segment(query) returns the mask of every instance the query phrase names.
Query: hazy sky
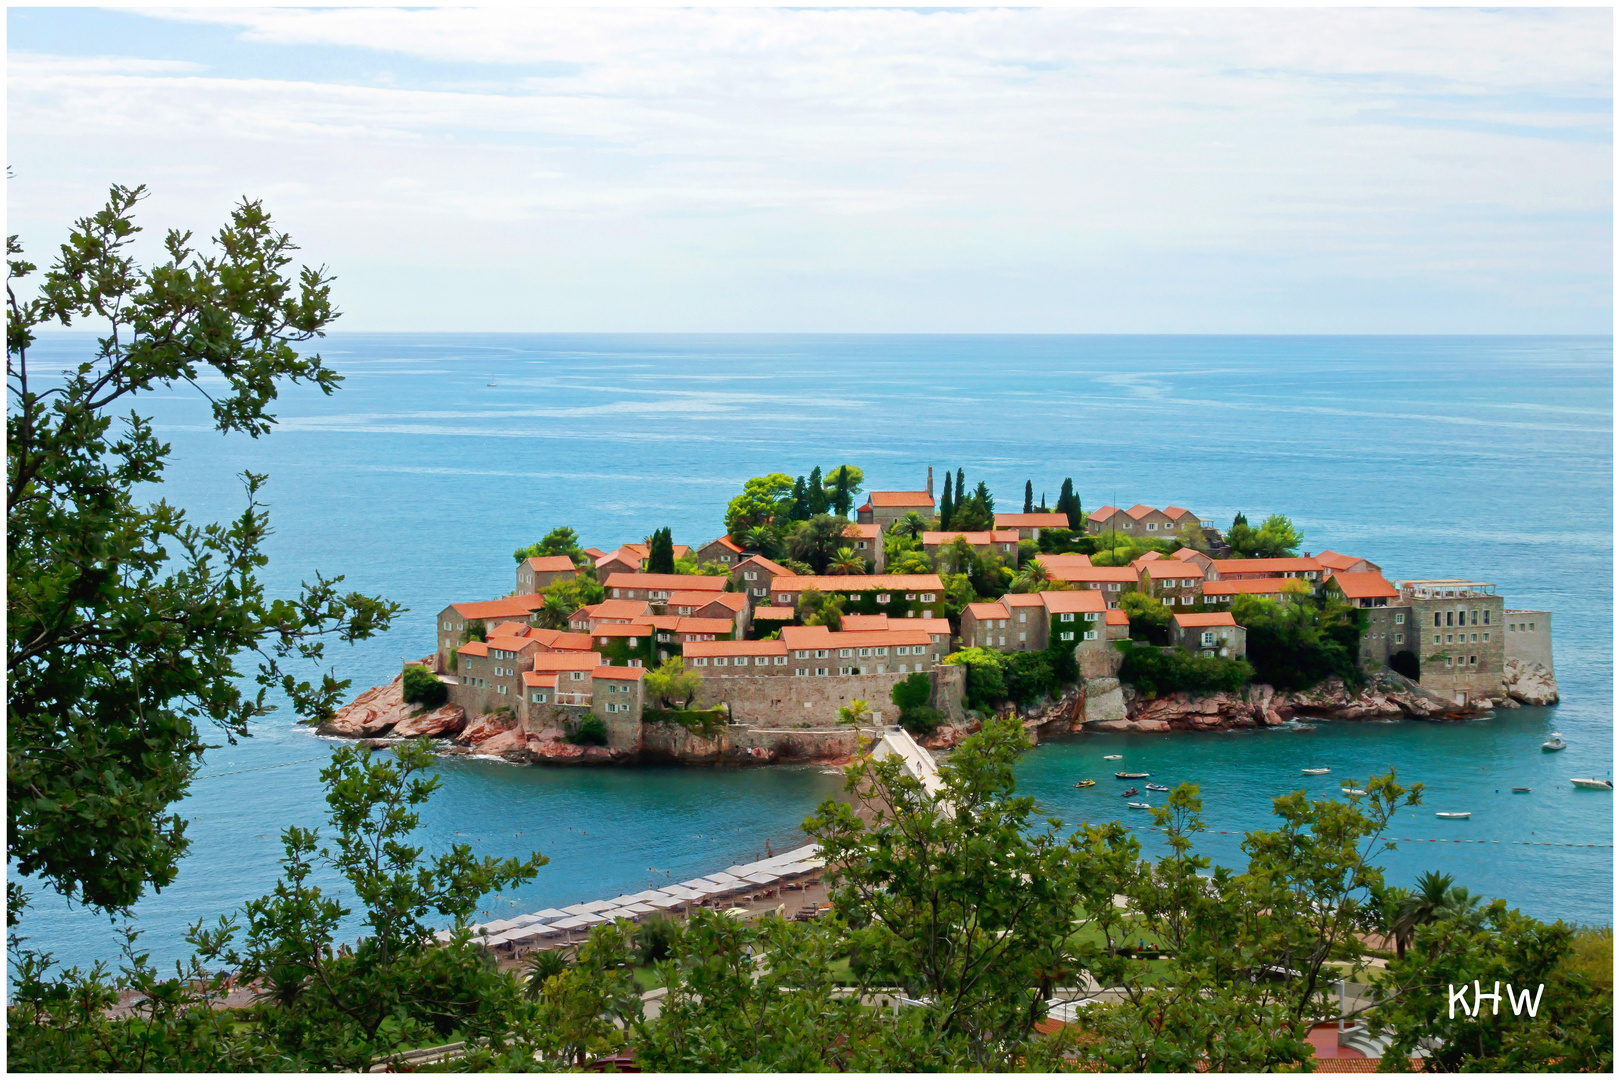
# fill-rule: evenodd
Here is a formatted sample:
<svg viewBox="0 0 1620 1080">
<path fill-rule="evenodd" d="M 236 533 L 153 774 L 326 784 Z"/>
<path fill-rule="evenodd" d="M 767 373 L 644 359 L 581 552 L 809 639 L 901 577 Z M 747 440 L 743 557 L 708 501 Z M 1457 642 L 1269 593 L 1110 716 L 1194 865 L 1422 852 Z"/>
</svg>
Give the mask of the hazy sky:
<svg viewBox="0 0 1620 1080">
<path fill-rule="evenodd" d="M 8 228 L 41 256 L 117 182 L 152 186 L 142 217 L 152 235 L 175 224 L 208 234 L 242 195 L 260 198 L 314 260 L 336 272 L 342 329 L 662 331 L 1609 333 L 1612 329 L 1612 14 L 1606 10 L 903 10 L 374 10 L 8 10 Z"/>
</svg>

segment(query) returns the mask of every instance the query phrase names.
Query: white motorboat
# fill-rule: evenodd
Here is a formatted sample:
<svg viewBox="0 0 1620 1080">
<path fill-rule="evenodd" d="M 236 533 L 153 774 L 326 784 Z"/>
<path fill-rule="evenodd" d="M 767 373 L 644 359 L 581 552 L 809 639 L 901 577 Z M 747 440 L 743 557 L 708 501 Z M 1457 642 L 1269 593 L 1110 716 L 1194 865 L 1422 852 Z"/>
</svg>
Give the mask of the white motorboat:
<svg viewBox="0 0 1620 1080">
<path fill-rule="evenodd" d="M 1543 743 L 1541 749 L 1545 752 L 1550 752 L 1559 751 L 1565 749 L 1567 744 L 1564 741 L 1560 733 L 1553 732 L 1547 741 Z"/>
<path fill-rule="evenodd" d="M 1471 812 L 1437 812 L 1435 816 L 1444 819 L 1467 819 L 1471 817 Z"/>
<path fill-rule="evenodd" d="M 1113 755 L 1105 755 L 1103 760 L 1121 760 L 1123 755 L 1115 754 Z"/>
<path fill-rule="evenodd" d="M 1132 809 L 1151 809 L 1151 804 L 1138 802 L 1128 802 L 1127 806 Z"/>
<path fill-rule="evenodd" d="M 1571 783 L 1577 787 L 1591 789 L 1612 791 L 1614 787 L 1612 781 L 1604 779 L 1580 778 L 1572 778 Z"/>
<path fill-rule="evenodd" d="M 1317 767 L 1313 768 L 1305 768 L 1301 770 L 1303 775 L 1323 775 L 1331 772 L 1331 768 L 1327 767 Z"/>
<path fill-rule="evenodd" d="M 1366 790 L 1355 788 L 1341 788 L 1341 793 L 1352 796 L 1363 796 L 1367 794 Z"/>
</svg>

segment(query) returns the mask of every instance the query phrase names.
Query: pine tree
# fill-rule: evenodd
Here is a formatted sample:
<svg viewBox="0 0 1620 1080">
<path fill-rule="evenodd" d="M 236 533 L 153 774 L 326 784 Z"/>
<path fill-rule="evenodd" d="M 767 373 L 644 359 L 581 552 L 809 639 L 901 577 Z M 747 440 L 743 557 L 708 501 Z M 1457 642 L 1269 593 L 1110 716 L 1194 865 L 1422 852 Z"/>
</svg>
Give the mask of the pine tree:
<svg viewBox="0 0 1620 1080">
<path fill-rule="evenodd" d="M 976 486 L 973 498 L 983 509 L 984 513 L 993 517 L 995 505 L 993 497 L 988 488 L 987 483 L 981 480 Z"/>
<path fill-rule="evenodd" d="M 941 497 L 939 515 L 939 526 L 941 530 L 948 530 L 954 513 L 954 505 L 952 495 L 952 488 L 949 469 L 944 472 L 945 479 Z"/>
<path fill-rule="evenodd" d="M 662 574 L 674 574 L 674 561 L 672 537 L 672 531 L 668 526 L 654 531 L 648 541 L 649 550 L 647 572 Z"/>
<path fill-rule="evenodd" d="M 792 495 L 792 507 L 791 515 L 794 521 L 807 520 L 810 515 L 809 506 L 809 501 L 805 477 L 801 475 L 795 479 Z"/>
<path fill-rule="evenodd" d="M 807 489 L 809 516 L 814 517 L 828 512 L 828 501 L 822 478 L 820 466 L 814 467 L 807 483 Z"/>
<path fill-rule="evenodd" d="M 1023 512 L 1027 514 L 1034 512 L 1032 481 L 1026 479 L 1026 484 L 1024 498 Z"/>
</svg>

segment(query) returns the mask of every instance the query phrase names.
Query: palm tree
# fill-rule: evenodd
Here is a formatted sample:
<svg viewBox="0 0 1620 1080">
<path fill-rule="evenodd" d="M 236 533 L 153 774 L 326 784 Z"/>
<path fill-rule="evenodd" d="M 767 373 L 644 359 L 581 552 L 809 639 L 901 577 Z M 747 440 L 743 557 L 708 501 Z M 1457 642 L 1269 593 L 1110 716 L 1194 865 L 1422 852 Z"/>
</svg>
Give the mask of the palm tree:
<svg viewBox="0 0 1620 1080">
<path fill-rule="evenodd" d="M 543 949 L 530 953 L 526 963 L 525 988 L 528 996 L 534 998 L 539 996 L 546 980 L 567 970 L 570 964 L 558 949 Z"/>
<path fill-rule="evenodd" d="M 826 572 L 830 575 L 838 576 L 853 575 L 862 575 L 865 571 L 865 559 L 857 554 L 850 547 L 842 547 L 828 564 Z"/>
<path fill-rule="evenodd" d="M 843 519 L 824 514 L 816 516 L 798 526 L 788 540 L 788 552 L 791 556 L 812 566 L 816 573 L 824 573 L 827 563 L 843 545 L 844 531 L 849 523 Z"/>
<path fill-rule="evenodd" d="M 1012 591 L 1022 593 L 1032 593 L 1042 591 L 1049 580 L 1047 569 L 1038 558 L 1029 561 L 1022 567 L 1012 583 Z"/>
<path fill-rule="evenodd" d="M 1390 927 L 1396 942 L 1398 957 L 1404 957 L 1406 946 L 1410 944 L 1419 926 L 1430 924 L 1454 917 L 1471 920 L 1478 917 L 1478 910 L 1483 898 L 1463 886 L 1455 885 L 1453 875 L 1430 871 L 1418 878 L 1416 890 L 1403 896 L 1398 911 Z"/>
<path fill-rule="evenodd" d="M 744 537 L 744 548 L 774 560 L 781 552 L 781 537 L 773 527 L 766 525 L 756 525 L 748 530 Z"/>
<path fill-rule="evenodd" d="M 914 538 L 918 537 L 924 532 L 928 530 L 928 522 L 917 511 L 911 511 L 903 518 L 891 525 L 889 530 L 890 534 L 899 534 Z"/>
<path fill-rule="evenodd" d="M 547 594 L 543 607 L 535 615 L 536 622 L 543 627 L 554 629 L 567 629 L 569 617 L 573 614 L 574 608 L 570 600 L 560 595 Z"/>
</svg>

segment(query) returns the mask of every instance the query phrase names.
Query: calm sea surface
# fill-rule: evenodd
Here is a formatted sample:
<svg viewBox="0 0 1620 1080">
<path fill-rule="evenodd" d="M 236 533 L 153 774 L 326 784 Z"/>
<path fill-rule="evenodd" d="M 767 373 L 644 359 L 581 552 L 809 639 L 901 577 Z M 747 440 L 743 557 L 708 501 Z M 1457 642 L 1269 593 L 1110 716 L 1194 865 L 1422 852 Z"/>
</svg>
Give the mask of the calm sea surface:
<svg viewBox="0 0 1620 1080">
<path fill-rule="evenodd" d="M 1023 782 L 1048 811 L 1074 823 L 1122 813 L 1105 754 L 1203 790 L 1210 829 L 1199 845 L 1220 863 L 1239 864 L 1241 832 L 1270 824 L 1270 798 L 1288 790 L 1330 791 L 1340 778 L 1388 768 L 1427 787 L 1424 807 L 1398 821 L 1386 871 L 1398 884 L 1432 868 L 1544 918 L 1612 922 L 1613 795 L 1572 790 L 1567 779 L 1613 770 L 1612 346 L 1601 338 L 709 337 L 335 334 L 321 352 L 348 380 L 333 398 L 297 391 L 282 399 L 278 432 L 257 442 L 213 433 L 202 399 L 181 390 L 143 402 L 177 457 L 162 494 L 204 520 L 241 512 L 240 470 L 269 472 L 271 586 L 289 592 L 320 569 L 412 608 L 390 635 L 335 654 L 338 673 L 362 690 L 432 650 L 434 614 L 448 602 L 496 597 L 513 587 L 512 551 L 564 523 L 604 550 L 670 525 L 678 542 L 697 544 L 719 535 L 725 503 L 748 476 L 856 463 L 872 487 L 920 489 L 928 464 L 986 480 L 1003 508 L 1019 509 L 1026 478 L 1051 502 L 1071 475 L 1085 506 L 1177 503 L 1221 522 L 1284 511 L 1305 531 L 1305 546 L 1370 557 L 1391 577 L 1465 576 L 1496 583 L 1510 606 L 1551 609 L 1562 704 L 1460 725 L 1322 723 L 1314 732 L 1080 736 L 1040 746 L 1021 765 Z M 540 850 L 551 859 L 531 886 L 489 901 L 491 916 L 606 897 L 708 873 L 796 841 L 798 824 L 842 779 L 818 768 L 553 770 L 446 759 L 441 790 L 424 814 L 430 851 L 459 838 L 494 856 Z M 182 928 L 269 891 L 277 876 L 281 828 L 325 819 L 318 773 L 333 747 L 278 714 L 259 724 L 252 739 L 214 750 L 183 806 L 195 844 L 175 884 L 138 909 L 154 959 L 183 955 Z M 40 892 L 22 930 L 67 963 L 115 954 L 109 923 Z M 36 349 L 35 369 L 82 358 L 88 339 L 63 334 Z M 1545 756 L 1538 745 L 1558 729 L 1571 748 Z M 1471 810 L 1471 821 L 1438 821 L 1434 810 Z M 1330 777 L 1300 776 L 1313 763 L 1332 766 Z"/>
</svg>

